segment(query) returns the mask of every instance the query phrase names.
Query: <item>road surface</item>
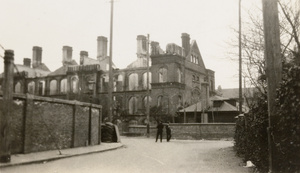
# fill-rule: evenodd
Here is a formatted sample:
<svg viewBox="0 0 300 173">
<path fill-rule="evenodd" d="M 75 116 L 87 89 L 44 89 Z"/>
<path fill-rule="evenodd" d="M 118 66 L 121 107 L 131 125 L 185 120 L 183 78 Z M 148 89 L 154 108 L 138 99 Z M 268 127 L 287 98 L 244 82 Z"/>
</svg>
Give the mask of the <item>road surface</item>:
<svg viewBox="0 0 300 173">
<path fill-rule="evenodd" d="M 233 141 L 216 141 L 202 140 L 198 141 L 190 140 L 171 140 L 171 142 L 166 142 L 165 140 L 161 143 L 152 138 L 130 137 L 122 137 L 121 139 L 124 147 L 116 150 L 80 156 L 53 161 L 45 163 L 19 166 L 3 168 L 1 169 L 0 173 L 16 173 L 20 172 L 25 173 L 72 173 L 97 173 L 101 172 L 106 173 L 185 173 L 244 173 L 248 172 L 247 168 L 242 167 L 241 159 L 236 157 L 233 151 Z"/>
</svg>

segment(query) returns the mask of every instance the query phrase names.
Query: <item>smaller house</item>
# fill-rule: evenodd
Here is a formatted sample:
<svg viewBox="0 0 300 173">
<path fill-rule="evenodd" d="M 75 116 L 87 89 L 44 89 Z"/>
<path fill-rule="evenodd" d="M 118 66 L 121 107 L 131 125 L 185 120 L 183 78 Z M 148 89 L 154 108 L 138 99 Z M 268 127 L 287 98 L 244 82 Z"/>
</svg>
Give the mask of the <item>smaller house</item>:
<svg viewBox="0 0 300 173">
<path fill-rule="evenodd" d="M 239 113 L 236 101 L 235 99 L 231 99 L 218 96 L 211 96 L 210 99 L 209 107 L 206 109 L 202 108 L 201 102 L 199 102 L 183 109 L 179 110 L 178 113 L 179 115 L 177 119 L 178 122 L 193 123 L 233 123 L 235 122 L 235 118 Z"/>
<path fill-rule="evenodd" d="M 211 102 L 211 104 L 209 108 L 204 112 L 207 113 L 207 117 L 208 123 L 231 123 L 235 122 L 235 118 L 239 113 L 238 108 L 236 102 L 236 100 L 232 99 L 230 99 L 218 96 L 214 96 L 210 98 Z"/>
</svg>

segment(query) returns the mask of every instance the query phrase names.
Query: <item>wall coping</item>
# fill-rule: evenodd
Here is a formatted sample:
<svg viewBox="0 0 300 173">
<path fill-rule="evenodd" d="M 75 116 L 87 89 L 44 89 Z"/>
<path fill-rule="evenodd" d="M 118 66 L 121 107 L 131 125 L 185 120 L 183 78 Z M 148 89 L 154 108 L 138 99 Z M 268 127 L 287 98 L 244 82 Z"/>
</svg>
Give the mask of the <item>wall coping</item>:
<svg viewBox="0 0 300 173">
<path fill-rule="evenodd" d="M 225 125 L 223 126 L 230 125 L 237 125 L 234 123 L 170 123 L 170 126 L 216 126 Z M 130 125 L 127 127 L 134 128 L 144 128 L 147 126 L 145 125 Z M 152 126 L 149 128 L 156 128 L 156 126 Z"/>
<path fill-rule="evenodd" d="M 82 102 L 75 100 L 66 100 L 54 98 L 46 97 L 37 96 L 29 94 L 18 94 L 14 93 L 13 96 L 13 98 L 22 99 L 27 100 L 25 99 L 29 99 L 37 101 L 44 101 L 54 103 L 68 104 L 71 105 L 88 106 L 94 108 L 100 108 L 101 110 L 102 106 L 100 105 L 90 103 Z M 3 97 L 2 93 L 1 95 L 0 93 L 0 97 Z"/>
</svg>

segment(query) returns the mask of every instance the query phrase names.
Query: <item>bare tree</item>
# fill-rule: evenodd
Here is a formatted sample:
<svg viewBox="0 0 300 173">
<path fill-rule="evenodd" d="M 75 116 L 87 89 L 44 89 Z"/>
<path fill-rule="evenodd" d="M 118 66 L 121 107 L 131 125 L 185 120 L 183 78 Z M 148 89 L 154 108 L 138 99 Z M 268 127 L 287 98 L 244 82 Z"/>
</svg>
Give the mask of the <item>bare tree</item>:
<svg viewBox="0 0 300 173">
<path fill-rule="evenodd" d="M 262 94 L 266 93 L 265 69 L 264 52 L 264 35 L 262 17 L 262 11 L 260 7 L 256 7 L 256 10 L 248 11 L 247 18 L 243 20 L 242 39 L 242 50 L 243 72 L 243 78 L 245 78 L 248 86 L 254 87 Z M 296 0 L 280 0 L 279 2 L 280 10 L 279 14 L 280 20 L 280 37 L 281 43 L 282 57 L 283 61 L 296 62 L 294 63 L 300 64 L 300 49 L 299 34 L 300 24 L 299 19 L 300 13 L 300 9 L 295 7 Z M 238 34 L 237 30 L 234 31 Z"/>
</svg>

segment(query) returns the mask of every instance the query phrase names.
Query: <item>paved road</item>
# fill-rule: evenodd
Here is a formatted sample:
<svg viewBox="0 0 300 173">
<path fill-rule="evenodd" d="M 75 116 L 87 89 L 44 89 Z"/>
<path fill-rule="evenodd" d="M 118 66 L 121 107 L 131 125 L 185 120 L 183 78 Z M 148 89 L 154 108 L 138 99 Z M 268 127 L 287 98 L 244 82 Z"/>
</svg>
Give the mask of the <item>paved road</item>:
<svg viewBox="0 0 300 173">
<path fill-rule="evenodd" d="M 208 141 L 178 140 L 174 140 L 170 142 L 163 141 L 162 143 L 158 142 L 156 143 L 153 138 L 137 138 L 122 137 L 122 142 L 126 147 L 119 149 L 102 153 L 98 153 L 59 160 L 41 164 L 36 164 L 12 167 L 1 169 L 1 173 L 13 173 L 18 172 L 27 173 L 32 173 L 36 172 L 41 173 L 66 173 L 70 172 L 75 173 L 97 173 L 101 172 L 110 173 L 175 173 L 195 173 L 193 172 L 213 173 L 217 172 L 222 173 L 240 173 L 247 172 L 247 169 L 241 166 L 241 160 L 235 157 L 233 150 L 232 152 L 233 141 Z"/>
</svg>

